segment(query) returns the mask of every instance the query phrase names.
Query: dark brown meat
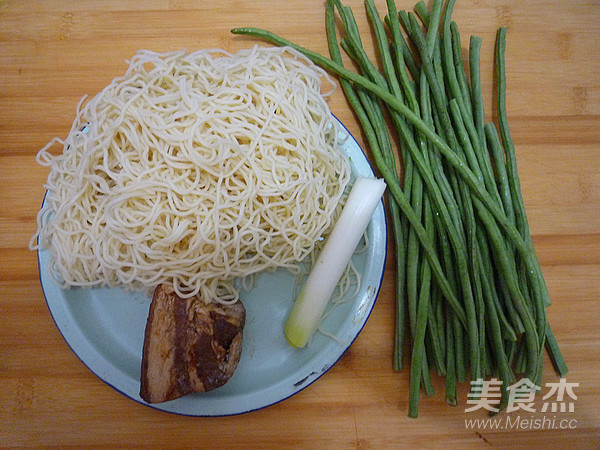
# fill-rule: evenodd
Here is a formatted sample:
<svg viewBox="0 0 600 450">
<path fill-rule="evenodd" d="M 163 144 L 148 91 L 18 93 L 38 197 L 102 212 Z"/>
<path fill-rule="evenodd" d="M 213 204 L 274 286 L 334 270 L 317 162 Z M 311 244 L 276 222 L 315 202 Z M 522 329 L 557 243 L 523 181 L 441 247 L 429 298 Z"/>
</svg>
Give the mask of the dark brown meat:
<svg viewBox="0 0 600 450">
<path fill-rule="evenodd" d="M 190 393 L 208 391 L 224 385 L 234 373 L 241 355 L 243 331 L 245 320 L 245 309 L 241 301 L 229 306 L 217 304 L 208 304 L 196 297 L 185 299 L 179 297 L 170 286 L 161 284 L 155 290 L 146 325 L 142 359 L 140 397 L 151 404 L 175 399 Z"/>
</svg>

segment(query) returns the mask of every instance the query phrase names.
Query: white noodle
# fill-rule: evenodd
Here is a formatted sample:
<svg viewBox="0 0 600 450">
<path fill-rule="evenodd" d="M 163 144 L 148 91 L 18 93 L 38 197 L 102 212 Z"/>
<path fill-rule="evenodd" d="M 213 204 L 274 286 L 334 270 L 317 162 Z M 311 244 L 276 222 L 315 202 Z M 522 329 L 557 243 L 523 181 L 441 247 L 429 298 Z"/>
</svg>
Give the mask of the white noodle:
<svg viewBox="0 0 600 450">
<path fill-rule="evenodd" d="M 89 101 L 81 100 L 69 136 L 64 140 L 54 139 L 38 153 L 38 163 L 50 166 L 45 203 L 38 216 L 38 230 L 29 247 L 50 249 L 50 272 L 61 286 L 117 286 L 146 291 L 161 283 L 170 283 L 183 298 L 199 294 L 207 301 L 234 302 L 239 296 L 233 280 L 282 266 L 297 272 L 297 265 L 312 252 L 318 239 L 327 234 L 340 209 L 351 174 L 347 158 L 338 148 L 336 123 L 320 91 L 323 76 L 334 85 L 325 72 L 291 49 L 255 47 L 232 55 L 221 50 L 161 53 L 140 50 L 131 60 L 127 71 Z M 48 150 L 59 142 L 63 152 L 55 157 Z"/>
</svg>

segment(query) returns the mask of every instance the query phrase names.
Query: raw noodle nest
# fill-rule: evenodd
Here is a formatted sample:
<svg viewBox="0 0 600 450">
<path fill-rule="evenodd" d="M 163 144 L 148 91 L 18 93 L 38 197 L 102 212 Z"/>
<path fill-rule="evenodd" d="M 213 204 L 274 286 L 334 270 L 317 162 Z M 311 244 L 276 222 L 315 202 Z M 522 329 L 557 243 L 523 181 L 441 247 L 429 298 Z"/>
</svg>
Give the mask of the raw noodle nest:
<svg viewBox="0 0 600 450">
<path fill-rule="evenodd" d="M 313 251 L 318 240 L 325 236 L 339 213 L 350 177 L 348 159 L 338 148 L 338 129 L 321 92 L 321 80 L 326 74 L 292 49 L 255 47 L 233 55 L 222 51 L 156 53 L 142 50 L 133 57 L 126 73 L 85 104 L 82 98 L 71 131 L 65 141 L 55 139 L 37 154 L 39 162 L 50 166 L 45 203 L 38 216 L 38 243 L 31 246 L 50 249 L 50 273 L 63 286 L 122 286 L 133 289 L 150 290 L 160 283 L 171 283 L 183 298 L 198 294 L 207 301 L 233 302 L 239 296 L 234 280 L 282 266 L 292 270 Z M 55 157 L 48 150 L 57 142 L 62 144 L 63 152 Z"/>
</svg>

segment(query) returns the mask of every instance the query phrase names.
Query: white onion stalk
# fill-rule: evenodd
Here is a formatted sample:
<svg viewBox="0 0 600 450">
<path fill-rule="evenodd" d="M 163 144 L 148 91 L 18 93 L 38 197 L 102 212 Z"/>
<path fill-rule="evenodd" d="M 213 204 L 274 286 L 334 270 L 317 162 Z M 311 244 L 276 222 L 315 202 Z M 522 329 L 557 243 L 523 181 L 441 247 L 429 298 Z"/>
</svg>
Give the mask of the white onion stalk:
<svg viewBox="0 0 600 450">
<path fill-rule="evenodd" d="M 306 345 L 317 328 L 327 304 L 346 267 L 367 227 L 376 208 L 386 188 L 385 182 L 381 179 L 358 177 L 355 181 L 341 214 L 328 237 L 322 250 L 291 310 L 284 327 L 286 338 L 289 344 L 297 349 Z"/>
</svg>

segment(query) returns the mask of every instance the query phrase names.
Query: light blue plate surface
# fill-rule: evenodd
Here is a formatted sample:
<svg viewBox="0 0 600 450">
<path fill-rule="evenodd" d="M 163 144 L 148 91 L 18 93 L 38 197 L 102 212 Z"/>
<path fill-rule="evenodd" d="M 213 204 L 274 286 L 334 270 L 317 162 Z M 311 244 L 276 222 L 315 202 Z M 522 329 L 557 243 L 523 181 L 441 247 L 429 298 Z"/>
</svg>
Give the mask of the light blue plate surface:
<svg viewBox="0 0 600 450">
<path fill-rule="evenodd" d="M 324 330 L 336 336 L 336 340 L 317 332 L 308 348 L 294 349 L 288 345 L 283 334 L 283 324 L 293 302 L 294 276 L 283 270 L 261 275 L 252 291 L 240 293 L 247 312 L 242 355 L 237 370 L 226 385 L 211 392 L 195 394 L 164 403 L 147 405 L 163 411 L 194 416 L 217 416 L 239 414 L 269 406 L 293 395 L 311 384 L 335 364 L 361 331 L 374 305 L 382 279 L 385 264 L 387 235 L 384 209 L 381 201 L 368 227 L 369 245 L 367 250 L 354 256 L 355 265 L 363 275 L 360 293 L 350 301 L 337 306 L 321 325 Z M 143 294 L 126 292 L 121 289 L 60 289 L 53 281 L 47 270 L 49 254 L 46 250 L 38 251 L 41 283 L 48 306 L 58 328 L 73 351 L 91 371 L 108 384 L 125 395 L 146 405 L 139 395 L 140 368 L 145 326 L 150 302 Z M 354 138 L 341 126 L 342 134 L 350 136 L 343 142 L 342 148 L 350 158 L 354 175 L 374 176 L 369 164 Z"/>
</svg>

